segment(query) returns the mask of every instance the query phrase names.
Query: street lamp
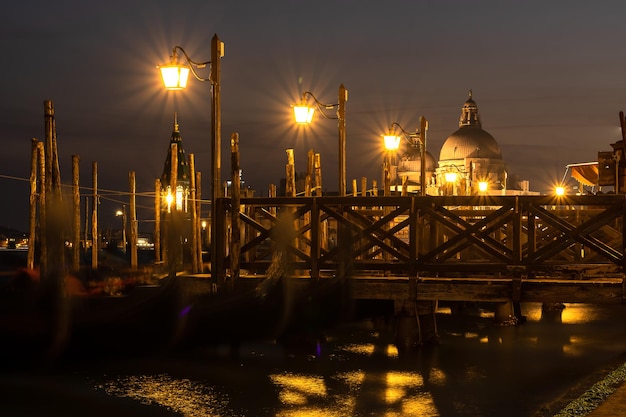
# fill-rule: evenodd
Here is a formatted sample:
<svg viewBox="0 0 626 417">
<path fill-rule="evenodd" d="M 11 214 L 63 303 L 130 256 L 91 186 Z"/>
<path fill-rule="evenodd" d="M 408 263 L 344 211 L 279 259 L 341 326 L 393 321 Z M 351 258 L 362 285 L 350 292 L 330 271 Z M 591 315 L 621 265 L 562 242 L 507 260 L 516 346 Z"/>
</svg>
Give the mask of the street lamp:
<svg viewBox="0 0 626 417">
<path fill-rule="evenodd" d="M 338 119 L 339 147 L 339 195 L 344 196 L 346 192 L 346 133 L 345 128 L 346 123 L 345 119 L 346 113 L 345 107 L 348 99 L 348 91 L 341 83 L 338 93 L 338 104 L 322 104 L 310 91 L 305 91 L 302 96 L 300 104 L 293 106 L 295 121 L 299 124 L 307 124 L 311 123 L 316 108 L 320 110 L 320 114 L 327 119 Z M 335 108 L 337 109 L 336 117 L 332 117 L 327 115 L 323 110 L 331 110 Z M 307 98 L 309 95 L 314 101 L 315 105 L 310 107 L 307 103 Z"/>
<path fill-rule="evenodd" d="M 426 195 L 426 137 L 428 129 L 428 122 L 425 117 L 421 116 L 420 119 L 420 126 L 418 130 L 414 132 L 407 132 L 398 122 L 393 122 L 390 127 L 387 135 L 384 135 L 385 145 L 388 150 L 387 142 L 391 143 L 396 142 L 396 149 L 398 148 L 401 137 L 403 137 L 410 143 L 412 147 L 419 147 L 420 151 L 420 195 Z M 395 126 L 400 129 L 402 136 L 400 136 L 395 134 Z"/>
<path fill-rule="evenodd" d="M 198 81 L 207 81 L 212 85 L 211 146 L 212 193 L 211 210 L 211 221 L 214 226 L 217 216 L 217 200 L 221 195 L 220 177 L 221 161 L 221 97 L 220 93 L 221 59 L 224 55 L 224 45 L 215 33 L 211 42 L 211 60 L 207 62 L 197 62 L 192 60 L 181 46 L 174 46 L 169 65 L 159 65 L 165 88 L 171 90 L 180 90 L 186 88 L 189 72 L 191 72 Z M 211 254 L 212 274 L 216 271 L 215 264 L 217 257 L 217 227 L 211 227 Z M 210 68 L 209 78 L 200 77 L 196 69 L 206 68 L 208 64 Z M 188 65 L 181 65 L 179 61 L 178 51 L 180 51 Z"/>
</svg>

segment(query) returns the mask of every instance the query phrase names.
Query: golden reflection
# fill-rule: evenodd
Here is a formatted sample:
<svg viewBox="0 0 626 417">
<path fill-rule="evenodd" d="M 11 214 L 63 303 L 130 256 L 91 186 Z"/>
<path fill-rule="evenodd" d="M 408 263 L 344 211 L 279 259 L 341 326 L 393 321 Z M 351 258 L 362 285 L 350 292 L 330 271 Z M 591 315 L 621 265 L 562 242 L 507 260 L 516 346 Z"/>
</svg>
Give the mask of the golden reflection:
<svg viewBox="0 0 626 417">
<path fill-rule="evenodd" d="M 402 403 L 402 413 L 399 415 L 406 416 L 435 417 L 440 415 L 434 402 L 432 396 L 428 393 L 425 393 L 406 399 Z"/>
<path fill-rule="evenodd" d="M 584 354 L 583 349 L 582 351 L 581 345 L 583 341 L 581 338 L 574 336 L 569 336 L 569 343 L 562 346 L 562 352 L 569 356 L 576 357 Z"/>
<path fill-rule="evenodd" d="M 355 388 L 359 387 L 362 383 L 365 377 L 365 373 L 359 370 L 359 371 L 348 372 L 337 374 L 336 378 L 350 386 L 351 388 Z"/>
<path fill-rule="evenodd" d="M 591 321 L 596 320 L 598 317 L 597 311 L 591 306 L 584 304 L 565 304 L 565 307 L 562 311 L 561 316 L 563 324 L 574 324 L 587 323 Z"/>
<path fill-rule="evenodd" d="M 375 344 L 353 344 L 351 345 L 347 345 L 343 347 L 344 350 L 349 352 L 371 356 L 374 352 L 375 348 Z"/>
<path fill-rule="evenodd" d="M 397 402 L 402 399 L 405 395 L 405 390 L 401 388 L 397 387 L 387 387 L 384 394 L 384 399 L 387 404 L 392 404 Z"/>
<path fill-rule="evenodd" d="M 430 370 L 429 377 L 429 383 L 432 384 L 444 384 L 447 378 L 445 373 L 439 369 L 435 368 L 434 368 Z"/>
<path fill-rule="evenodd" d="M 387 356 L 391 358 L 397 358 L 398 356 L 398 350 L 396 345 L 390 344 L 387 347 Z"/>
<path fill-rule="evenodd" d="M 327 395 L 327 390 L 323 379 L 324 378 L 289 374 L 285 374 L 281 375 L 271 375 L 270 378 L 274 384 L 282 386 L 283 389 L 288 390 L 295 390 L 306 395 L 325 396 Z"/>
<path fill-rule="evenodd" d="M 276 414 L 276 417 L 344 417 L 351 414 L 348 413 L 347 415 L 345 411 L 337 411 L 337 412 L 323 408 L 306 408 L 302 409 L 283 411 Z"/>
<path fill-rule="evenodd" d="M 437 314 L 441 314 L 450 315 L 452 314 L 452 311 L 450 307 L 438 307 L 436 311 Z"/>
<path fill-rule="evenodd" d="M 487 311 L 481 310 L 480 313 L 480 317 L 483 318 L 494 318 L 495 316 L 495 312 L 491 311 Z"/>
<path fill-rule="evenodd" d="M 178 379 L 165 375 L 157 375 L 153 376 L 132 376 L 108 382 L 102 387 L 108 395 L 119 397 L 127 397 L 148 404 L 155 404 L 166 407 L 187 417 L 202 417 L 210 415 L 221 415 L 227 408 L 229 399 L 222 394 L 218 395 L 210 389 L 187 379 Z"/>
<path fill-rule="evenodd" d="M 423 385 L 423 380 L 422 376 L 416 373 L 408 372 L 389 372 L 386 376 L 386 382 L 388 386 L 411 387 L 418 387 Z"/>
<path fill-rule="evenodd" d="M 478 334 L 474 332 L 465 332 L 464 334 L 464 338 L 469 339 L 474 339 L 478 337 Z"/>
</svg>

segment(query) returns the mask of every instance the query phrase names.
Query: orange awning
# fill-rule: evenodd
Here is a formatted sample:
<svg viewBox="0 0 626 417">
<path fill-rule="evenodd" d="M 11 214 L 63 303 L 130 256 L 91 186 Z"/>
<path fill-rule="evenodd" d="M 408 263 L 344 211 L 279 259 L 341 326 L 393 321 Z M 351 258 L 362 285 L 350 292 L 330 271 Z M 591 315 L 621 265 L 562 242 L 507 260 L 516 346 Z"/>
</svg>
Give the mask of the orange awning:
<svg viewBox="0 0 626 417">
<path fill-rule="evenodd" d="M 594 186 L 598 184 L 598 162 L 588 162 L 590 163 L 570 164 L 566 166 L 571 170 L 571 177 L 575 179 L 581 183 L 587 186 Z"/>
</svg>

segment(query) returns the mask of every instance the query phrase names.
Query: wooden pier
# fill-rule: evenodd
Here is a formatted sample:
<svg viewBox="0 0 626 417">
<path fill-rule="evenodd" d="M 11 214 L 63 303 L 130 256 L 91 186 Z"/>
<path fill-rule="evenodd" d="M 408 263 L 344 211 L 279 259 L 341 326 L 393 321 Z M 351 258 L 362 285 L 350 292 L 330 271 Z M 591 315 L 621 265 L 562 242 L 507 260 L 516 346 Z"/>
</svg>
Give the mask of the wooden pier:
<svg viewBox="0 0 626 417">
<path fill-rule="evenodd" d="M 227 286 L 264 279 L 276 250 L 285 253 L 285 268 L 297 286 L 318 285 L 330 279 L 349 281 L 350 295 L 355 299 L 395 300 L 397 311 L 410 311 L 414 305 L 428 305 L 436 301 L 458 301 L 491 302 L 501 306 L 514 306 L 521 302 L 564 303 L 622 303 L 626 298 L 626 282 L 624 278 L 624 217 L 626 213 L 626 195 L 585 195 L 579 196 L 434 196 L 243 198 L 238 201 L 227 198 L 218 199 L 216 226 L 227 239 L 218 243 L 218 258 L 213 264 L 213 277 L 219 285 Z M 514 308 L 505 307 L 503 316 L 514 315 Z M 239 233 L 234 233 L 230 224 L 239 224 Z"/>
</svg>

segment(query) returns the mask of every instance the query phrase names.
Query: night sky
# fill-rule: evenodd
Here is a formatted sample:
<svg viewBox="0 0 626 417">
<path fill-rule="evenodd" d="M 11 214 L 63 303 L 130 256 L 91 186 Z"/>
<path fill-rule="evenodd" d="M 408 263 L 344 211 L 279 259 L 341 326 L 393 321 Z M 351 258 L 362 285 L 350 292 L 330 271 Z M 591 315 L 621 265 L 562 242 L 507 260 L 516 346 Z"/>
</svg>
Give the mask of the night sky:
<svg viewBox="0 0 626 417">
<path fill-rule="evenodd" d="M 13 2 L 3 7 L 0 124 L 1 150 L 0 155 L 0 225 L 27 230 L 31 138 L 44 139 L 43 100 L 54 101 L 62 182 L 71 185 L 71 155 L 80 155 L 82 187 L 91 187 L 91 162 L 99 162 L 99 189 L 114 191 L 102 200 L 100 211 L 103 226 L 117 221 L 112 214 L 127 201 L 128 171 L 136 171 L 138 192 L 153 192 L 154 180 L 161 175 L 176 111 L 186 152 L 195 154 L 197 169 L 203 173 L 203 197 L 210 196 L 210 85 L 192 79 L 186 92 L 165 92 L 156 66 L 167 62 L 173 46 L 181 45 L 196 62 L 210 60 L 210 40 L 216 32 L 226 46 L 222 63 L 222 180 L 230 176 L 229 136 L 238 131 L 244 182 L 262 196 L 285 175 L 286 148 L 295 148 L 297 172 L 306 171 L 306 153 L 310 148 L 321 155 L 325 189 L 337 190 L 337 122 L 317 117 L 313 126 L 297 128 L 292 121 L 291 107 L 307 89 L 324 103 L 336 103 L 340 83 L 350 91 L 347 106 L 347 177 L 349 190 L 353 178 L 381 179 L 382 135 L 394 120 L 408 130 L 415 130 L 422 115 L 429 120 L 428 150 L 437 158 L 443 141 L 457 129 L 461 108 L 471 88 L 485 128 L 499 142 L 509 174 L 530 180 L 531 190 L 545 192 L 564 175 L 565 164 L 597 160 L 597 151 L 611 151 L 610 144 L 621 139 L 618 112 L 626 109 L 626 26 L 624 1 L 346 1 L 187 1 L 137 0 L 97 2 L 61 0 Z M 138 212 L 140 222 L 153 216 L 148 208 Z M 138 205 L 151 208 L 151 198 L 138 198 Z"/>
</svg>

